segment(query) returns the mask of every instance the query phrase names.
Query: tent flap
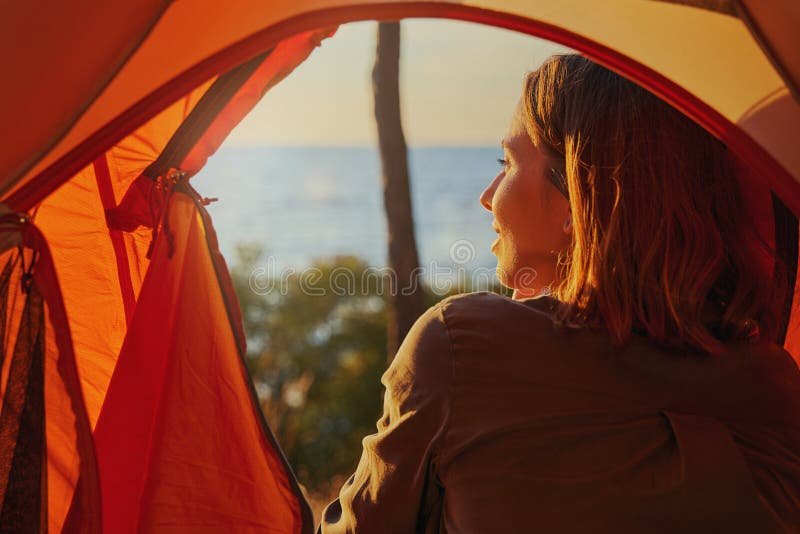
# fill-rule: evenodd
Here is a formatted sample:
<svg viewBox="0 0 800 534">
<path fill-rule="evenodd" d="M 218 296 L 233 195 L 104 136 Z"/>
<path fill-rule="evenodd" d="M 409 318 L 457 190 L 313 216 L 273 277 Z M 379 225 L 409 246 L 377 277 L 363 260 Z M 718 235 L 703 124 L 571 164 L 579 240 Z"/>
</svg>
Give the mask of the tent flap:
<svg viewBox="0 0 800 534">
<path fill-rule="evenodd" d="M 227 272 L 198 197 L 178 191 L 169 196 L 147 276 L 95 430 L 103 494 L 105 530 L 109 532 L 157 531 L 170 525 L 185 528 L 252 529 L 291 533 L 312 528 L 308 507 L 292 473 L 263 421 L 243 359 L 238 303 L 231 291 L 225 291 Z"/>
</svg>

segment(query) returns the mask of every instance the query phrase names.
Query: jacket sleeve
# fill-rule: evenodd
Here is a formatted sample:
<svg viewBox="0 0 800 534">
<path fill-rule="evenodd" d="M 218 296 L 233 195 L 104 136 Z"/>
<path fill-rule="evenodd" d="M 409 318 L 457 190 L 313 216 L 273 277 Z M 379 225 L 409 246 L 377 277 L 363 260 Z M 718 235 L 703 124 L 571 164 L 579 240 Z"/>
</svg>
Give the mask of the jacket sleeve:
<svg viewBox="0 0 800 534">
<path fill-rule="evenodd" d="M 428 530 L 425 525 L 438 527 L 442 493 L 436 474 L 437 462 L 444 438 L 450 404 L 453 370 L 451 345 L 440 303 L 429 309 L 415 322 L 381 380 L 385 388 L 383 413 L 377 424 L 377 432 L 362 439 L 363 451 L 355 473 L 344 484 L 337 499 L 324 510 L 317 534 L 352 533 L 408 533 Z"/>
</svg>

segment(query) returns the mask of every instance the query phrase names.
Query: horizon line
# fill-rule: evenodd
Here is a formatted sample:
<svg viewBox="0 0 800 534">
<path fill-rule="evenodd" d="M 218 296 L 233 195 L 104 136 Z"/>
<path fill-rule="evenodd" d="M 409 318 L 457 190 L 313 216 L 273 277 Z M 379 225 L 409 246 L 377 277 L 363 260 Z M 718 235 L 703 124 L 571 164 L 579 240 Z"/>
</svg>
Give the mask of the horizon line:
<svg viewBox="0 0 800 534">
<path fill-rule="evenodd" d="M 223 144 L 217 151 L 227 148 L 263 149 L 266 148 L 311 148 L 340 149 L 350 148 L 369 149 L 379 150 L 378 144 L 361 144 L 357 143 L 349 144 L 337 144 L 315 143 L 306 143 L 308 144 L 292 143 L 239 144 Z M 469 149 L 477 149 L 496 148 L 501 151 L 499 143 L 476 144 L 470 143 L 450 143 L 434 144 L 423 143 L 419 144 L 408 144 L 407 149 L 456 149 L 460 148 Z"/>
</svg>

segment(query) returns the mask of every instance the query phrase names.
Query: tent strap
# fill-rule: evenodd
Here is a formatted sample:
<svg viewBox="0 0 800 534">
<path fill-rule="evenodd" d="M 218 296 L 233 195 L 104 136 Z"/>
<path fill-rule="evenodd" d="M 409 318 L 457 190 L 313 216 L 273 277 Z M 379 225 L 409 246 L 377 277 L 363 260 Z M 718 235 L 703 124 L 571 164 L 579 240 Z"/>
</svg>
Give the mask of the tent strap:
<svg viewBox="0 0 800 534">
<path fill-rule="evenodd" d="M 166 174 L 171 168 L 178 169 L 185 158 L 214 120 L 255 71 L 266 59 L 274 51 L 274 47 L 220 76 L 203 95 L 196 105 L 176 130 L 157 159 L 144 170 L 143 174 L 153 180 Z"/>
</svg>

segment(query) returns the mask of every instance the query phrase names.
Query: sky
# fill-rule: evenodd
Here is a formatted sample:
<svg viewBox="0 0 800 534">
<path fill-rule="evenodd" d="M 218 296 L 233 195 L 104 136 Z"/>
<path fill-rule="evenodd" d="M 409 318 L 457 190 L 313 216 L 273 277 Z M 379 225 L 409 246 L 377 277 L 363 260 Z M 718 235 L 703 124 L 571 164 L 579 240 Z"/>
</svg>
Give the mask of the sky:
<svg viewBox="0 0 800 534">
<path fill-rule="evenodd" d="M 521 92 L 524 75 L 551 54 L 569 50 L 564 47 L 523 34 L 465 22 L 424 19 L 414 19 L 401 22 L 401 111 L 405 136 L 409 146 L 493 146 L 499 144 Z M 344 25 L 288 77 L 266 94 L 256 107 L 231 134 L 226 146 L 374 146 L 376 142 L 371 81 L 371 71 L 374 60 L 377 22 L 368 21 Z"/>
</svg>

